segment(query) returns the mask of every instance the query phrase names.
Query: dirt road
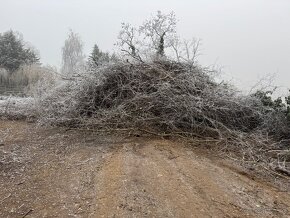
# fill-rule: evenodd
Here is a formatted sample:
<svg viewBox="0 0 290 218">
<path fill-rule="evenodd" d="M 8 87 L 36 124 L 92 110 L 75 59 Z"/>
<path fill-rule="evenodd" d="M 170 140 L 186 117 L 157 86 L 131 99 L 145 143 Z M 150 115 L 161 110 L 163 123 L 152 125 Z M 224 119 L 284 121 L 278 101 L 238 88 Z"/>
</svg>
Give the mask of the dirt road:
<svg viewBox="0 0 290 218">
<path fill-rule="evenodd" d="M 235 166 L 229 161 L 213 157 L 200 149 L 188 146 L 176 141 L 172 141 L 153 138 L 102 136 L 89 132 L 74 131 L 57 128 L 51 129 L 38 128 L 33 124 L 22 122 L 0 121 L 0 217 L 290 217 L 290 197 L 289 192 L 282 191 L 269 184 L 258 179 L 254 175 L 246 174 L 241 167 Z"/>
</svg>

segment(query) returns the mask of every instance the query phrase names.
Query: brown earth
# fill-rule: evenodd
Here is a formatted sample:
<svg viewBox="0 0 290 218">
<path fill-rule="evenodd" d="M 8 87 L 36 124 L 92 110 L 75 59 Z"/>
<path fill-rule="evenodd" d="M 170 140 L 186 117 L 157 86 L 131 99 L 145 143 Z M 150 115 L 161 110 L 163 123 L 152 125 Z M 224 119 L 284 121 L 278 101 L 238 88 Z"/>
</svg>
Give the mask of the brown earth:
<svg viewBox="0 0 290 218">
<path fill-rule="evenodd" d="M 218 158 L 200 148 L 187 145 L 175 140 L 166 140 L 150 137 L 107 136 L 85 131 L 68 130 L 61 128 L 46 129 L 24 122 L 0 121 L 0 217 L 290 217 L 290 197 L 289 192 L 281 190 L 267 182 L 259 179 L 241 167 L 237 166 L 230 160 Z"/>
</svg>

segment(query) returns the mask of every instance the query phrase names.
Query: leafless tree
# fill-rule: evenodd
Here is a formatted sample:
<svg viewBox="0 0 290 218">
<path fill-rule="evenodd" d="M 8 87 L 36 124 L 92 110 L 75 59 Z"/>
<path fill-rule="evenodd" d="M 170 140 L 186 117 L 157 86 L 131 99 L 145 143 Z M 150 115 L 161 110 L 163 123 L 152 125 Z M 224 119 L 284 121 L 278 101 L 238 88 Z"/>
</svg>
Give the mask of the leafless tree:
<svg viewBox="0 0 290 218">
<path fill-rule="evenodd" d="M 176 61 L 180 62 L 182 54 L 182 48 L 181 50 L 182 45 L 181 44 L 180 37 L 177 35 L 171 35 L 173 36 L 169 39 L 169 43 L 170 47 L 173 51 Z"/>
<path fill-rule="evenodd" d="M 177 22 L 174 11 L 168 14 L 162 14 L 161 11 L 158 11 L 156 16 L 148 20 L 146 20 L 139 30 L 141 33 L 145 34 L 145 38 L 149 38 L 151 42 L 152 47 L 156 50 L 156 53 L 157 57 L 161 57 L 165 56 L 165 48 L 169 47 L 170 46 L 167 42 L 167 41 L 170 37 L 170 36 L 176 32 L 176 24 Z"/>
<path fill-rule="evenodd" d="M 84 58 L 85 58 L 83 54 L 83 43 L 81 40 L 79 35 L 71 30 L 69 31 L 68 37 L 65 41 L 65 43 L 62 49 L 62 66 L 61 71 L 64 76 L 70 76 L 74 74 L 80 70 L 84 65 Z"/>
<path fill-rule="evenodd" d="M 136 28 L 127 23 L 122 23 L 121 30 L 119 33 L 118 40 L 116 44 L 118 46 L 120 46 L 122 52 L 131 57 L 140 61 L 142 61 L 142 59 L 139 53 L 139 49 L 137 47 L 139 42 L 138 41 L 138 32 Z"/>
<path fill-rule="evenodd" d="M 193 38 L 190 40 L 181 40 L 179 36 L 173 34 L 169 41 L 169 45 L 171 49 L 172 49 L 175 57 L 178 62 L 182 61 L 185 62 L 191 66 L 191 67 L 195 65 L 196 61 L 196 60 L 199 55 L 200 54 L 199 49 L 201 42 L 201 40 L 199 39 Z"/>
<path fill-rule="evenodd" d="M 188 63 L 191 67 L 195 64 L 196 60 L 196 59 L 200 53 L 199 54 L 199 49 L 201 41 L 202 40 L 193 38 L 190 40 L 184 40 L 183 42 L 184 56 L 181 57 L 184 61 Z"/>
</svg>

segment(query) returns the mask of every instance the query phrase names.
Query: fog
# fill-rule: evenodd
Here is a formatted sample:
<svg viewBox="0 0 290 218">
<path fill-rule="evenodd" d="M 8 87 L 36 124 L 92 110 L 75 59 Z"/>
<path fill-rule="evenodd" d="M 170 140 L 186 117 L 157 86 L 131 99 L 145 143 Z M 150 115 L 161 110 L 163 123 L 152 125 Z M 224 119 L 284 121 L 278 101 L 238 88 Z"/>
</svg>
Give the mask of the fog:
<svg viewBox="0 0 290 218">
<path fill-rule="evenodd" d="M 247 90 L 260 78 L 275 74 L 274 84 L 283 87 L 290 87 L 290 1 L 286 0 L 187 0 L 180 1 L 174 0 L 151 0 L 141 1 L 125 0 L 121 1 L 113 0 L 100 1 L 83 0 L 0 0 L 0 33 L 11 29 L 21 32 L 25 40 L 30 42 L 40 53 L 42 63 L 59 66 L 61 62 L 61 49 L 69 29 L 79 33 L 85 44 L 85 54 L 89 54 L 94 44 L 97 43 L 102 50 L 109 51 L 116 49 L 114 46 L 121 22 L 128 22 L 139 26 L 142 21 L 159 10 L 165 13 L 174 11 L 178 19 L 178 33 L 185 38 L 197 37 L 202 40 L 200 63 L 205 66 L 215 65 L 221 67 L 223 72 L 223 78 L 229 79 L 241 88 Z"/>
</svg>

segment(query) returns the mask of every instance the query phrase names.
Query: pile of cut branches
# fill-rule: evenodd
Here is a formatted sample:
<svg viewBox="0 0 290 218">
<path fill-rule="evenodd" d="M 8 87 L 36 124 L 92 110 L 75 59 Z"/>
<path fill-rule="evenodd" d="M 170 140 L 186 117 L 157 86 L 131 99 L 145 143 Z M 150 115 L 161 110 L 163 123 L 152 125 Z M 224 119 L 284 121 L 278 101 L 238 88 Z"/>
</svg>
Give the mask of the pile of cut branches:
<svg viewBox="0 0 290 218">
<path fill-rule="evenodd" d="M 158 61 L 151 63 L 140 63 L 136 64 L 122 63 L 115 64 L 100 68 L 94 72 L 86 73 L 58 88 L 45 98 L 41 100 L 41 122 L 76 127 L 81 127 L 113 129 L 125 128 L 170 134 L 191 135 L 195 136 L 221 138 L 226 134 L 237 130 L 245 132 L 251 131 L 259 126 L 262 118 L 258 109 L 259 101 L 255 98 L 241 95 L 226 83 L 217 83 L 200 67 L 191 67 L 185 64 L 168 61 Z"/>
<path fill-rule="evenodd" d="M 101 66 L 92 71 L 83 72 L 67 80 L 57 82 L 55 86 L 40 86 L 32 107 L 25 110 L 32 112 L 41 124 L 63 126 L 70 128 L 89 129 L 97 131 L 113 131 L 120 130 L 140 133 L 144 132 L 164 136 L 178 136 L 196 140 L 215 140 L 222 149 L 237 155 L 246 163 L 257 164 L 283 174 L 288 174 L 290 165 L 289 140 L 276 141 L 273 123 L 278 126 L 280 114 L 265 106 L 259 97 L 252 95 L 243 95 L 227 83 L 218 83 L 212 78 L 207 70 L 200 67 L 167 60 L 144 63 L 136 63 L 120 62 Z"/>
</svg>

